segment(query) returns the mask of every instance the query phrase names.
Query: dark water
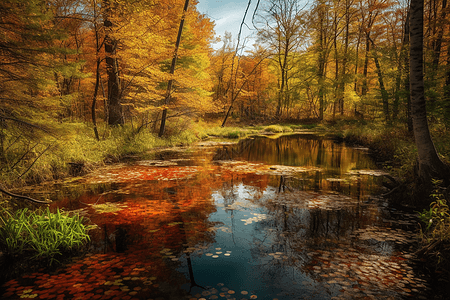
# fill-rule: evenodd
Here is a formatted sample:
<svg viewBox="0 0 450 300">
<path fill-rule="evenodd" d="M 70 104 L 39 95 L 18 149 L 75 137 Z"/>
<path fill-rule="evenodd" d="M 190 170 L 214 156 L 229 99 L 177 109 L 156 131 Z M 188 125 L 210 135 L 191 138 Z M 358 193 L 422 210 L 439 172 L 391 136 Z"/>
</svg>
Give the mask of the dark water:
<svg viewBox="0 0 450 300">
<path fill-rule="evenodd" d="M 61 199 L 53 205 L 76 211 L 88 218 L 97 228 L 91 231 L 91 253 L 55 271 L 38 270 L 3 284 L 3 299 L 35 298 L 40 299 L 301 299 L 427 299 L 428 281 L 416 270 L 412 253 L 416 237 L 417 222 L 413 216 L 390 208 L 384 199 L 375 195 L 382 193 L 383 172 L 378 170 L 364 149 L 354 149 L 314 135 L 292 135 L 276 139 L 260 138 L 244 140 L 235 145 L 213 145 L 206 143 L 193 149 L 188 153 L 171 151 L 158 154 L 156 160 L 114 166 L 99 170 L 69 185 L 61 186 L 49 193 L 49 197 Z"/>
</svg>

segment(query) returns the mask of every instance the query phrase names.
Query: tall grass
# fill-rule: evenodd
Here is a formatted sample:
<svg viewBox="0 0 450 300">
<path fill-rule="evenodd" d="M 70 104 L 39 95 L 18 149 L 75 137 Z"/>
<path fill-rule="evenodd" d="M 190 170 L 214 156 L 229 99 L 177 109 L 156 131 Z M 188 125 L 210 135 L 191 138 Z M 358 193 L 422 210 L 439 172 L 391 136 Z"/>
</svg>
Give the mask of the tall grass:
<svg viewBox="0 0 450 300">
<path fill-rule="evenodd" d="M 163 138 L 158 138 L 149 127 L 138 132 L 130 126 L 114 127 L 105 127 L 100 130 L 100 141 L 95 140 L 92 128 L 88 125 L 81 123 L 66 123 L 56 136 L 39 136 L 38 140 L 24 139 L 20 140 L 8 149 L 6 160 L 0 162 L 1 171 L 0 180 L 6 187 L 18 186 L 62 178 L 68 175 L 71 163 L 79 163 L 88 168 L 103 163 L 116 162 L 125 157 L 138 154 L 143 155 L 154 148 L 188 144 L 200 139 L 195 132 L 187 126 L 182 127 L 183 130 L 174 130 Z"/>
<path fill-rule="evenodd" d="M 34 259 L 49 259 L 50 264 L 57 260 L 57 256 L 62 255 L 63 252 L 74 250 L 81 246 L 89 240 L 89 236 L 87 233 L 87 228 L 83 223 L 83 218 L 75 214 L 71 216 L 66 212 L 58 210 L 54 213 L 50 212 L 49 208 L 39 211 L 31 211 L 25 208 L 18 210 L 13 214 L 4 210 L 0 220 L 0 246 L 6 255 L 15 257 L 25 255 L 30 256 Z"/>
</svg>

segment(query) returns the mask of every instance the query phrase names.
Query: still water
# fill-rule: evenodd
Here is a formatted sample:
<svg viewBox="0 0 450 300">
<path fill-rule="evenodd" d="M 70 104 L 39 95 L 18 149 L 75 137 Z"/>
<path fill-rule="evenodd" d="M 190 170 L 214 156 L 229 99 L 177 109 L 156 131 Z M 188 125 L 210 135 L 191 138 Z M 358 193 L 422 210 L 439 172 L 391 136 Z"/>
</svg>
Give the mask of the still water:
<svg viewBox="0 0 450 300">
<path fill-rule="evenodd" d="M 172 150 L 158 153 L 155 160 L 110 166 L 96 171 L 68 185 L 56 187 L 49 196 L 57 200 L 53 206 L 79 212 L 97 227 L 89 232 L 91 236 L 90 254 L 79 258 L 55 271 L 40 270 L 6 282 L 2 287 L 3 299 L 35 298 L 40 299 L 254 299 L 426 299 L 428 282 L 415 268 L 412 252 L 416 237 L 417 222 L 413 215 L 391 209 L 384 199 L 378 196 L 384 173 L 378 170 L 364 149 L 352 148 L 315 135 L 292 135 L 275 138 L 261 137 L 243 140 L 236 144 L 204 143 L 183 151 Z"/>
</svg>

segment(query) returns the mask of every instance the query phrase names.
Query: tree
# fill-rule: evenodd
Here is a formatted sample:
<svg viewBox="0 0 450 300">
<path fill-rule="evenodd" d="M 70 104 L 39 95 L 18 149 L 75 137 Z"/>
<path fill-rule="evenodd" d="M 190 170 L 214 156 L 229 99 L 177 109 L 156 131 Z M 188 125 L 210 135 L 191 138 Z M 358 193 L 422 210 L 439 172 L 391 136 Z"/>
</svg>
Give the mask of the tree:
<svg viewBox="0 0 450 300">
<path fill-rule="evenodd" d="M 328 8 L 325 0 L 318 0 L 315 8 L 315 12 L 317 15 L 317 20 L 314 22 L 316 27 L 315 49 L 317 53 L 317 71 L 318 91 L 319 113 L 319 121 L 324 119 L 325 104 L 326 82 L 326 75 L 327 63 L 330 49 L 329 48 L 330 39 L 329 36 L 330 24 Z"/>
<path fill-rule="evenodd" d="M 185 18 L 189 4 L 189 0 L 185 0 L 182 17 L 181 18 L 179 27 L 173 56 L 169 73 L 170 75 L 174 75 L 175 67 L 178 55 L 178 50 L 180 45 L 181 39 Z M 164 107 L 162 114 L 160 126 L 159 137 L 163 137 L 165 130 L 165 126 L 167 115 L 167 109 L 168 108 Z M 164 106 L 167 106 L 170 101 L 172 90 L 173 80 L 172 78 L 168 80 L 167 91 L 164 101 Z"/>
<path fill-rule="evenodd" d="M 267 44 L 273 55 L 273 59 L 278 67 L 279 79 L 279 89 L 275 116 L 281 118 L 283 106 L 287 106 L 290 101 L 289 86 L 290 80 L 292 76 L 291 73 L 294 66 L 293 62 L 295 54 L 297 54 L 303 41 L 304 12 L 296 0 L 271 0 L 268 7 L 265 11 L 264 22 L 265 20 L 265 27 L 259 30 L 258 33 L 260 40 Z"/>
<path fill-rule="evenodd" d="M 444 164 L 438 155 L 431 137 L 428 125 L 426 107 L 424 88 L 423 65 L 423 26 L 424 0 L 411 0 L 410 9 L 410 75 L 411 109 L 415 141 L 418 152 L 418 174 L 422 182 L 426 184 L 430 184 L 432 178 L 438 178 L 447 180 L 450 173 L 450 167 Z"/>
<path fill-rule="evenodd" d="M 119 63 L 117 57 L 118 40 L 114 37 L 114 25 L 112 21 L 112 15 L 114 12 L 114 8 L 110 0 L 103 0 L 104 25 L 106 32 L 104 46 L 106 54 L 106 69 L 108 77 L 108 92 L 107 96 L 108 110 L 108 125 L 120 125 L 124 124 L 123 112 L 121 102 L 121 84 L 119 74 Z"/>
</svg>

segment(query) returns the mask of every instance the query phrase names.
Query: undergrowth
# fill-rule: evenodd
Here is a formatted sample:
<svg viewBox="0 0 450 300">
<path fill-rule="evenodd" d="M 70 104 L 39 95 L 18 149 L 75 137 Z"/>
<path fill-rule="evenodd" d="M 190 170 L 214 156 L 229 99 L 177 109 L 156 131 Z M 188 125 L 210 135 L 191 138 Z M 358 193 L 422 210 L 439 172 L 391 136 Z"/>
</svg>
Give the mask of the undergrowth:
<svg viewBox="0 0 450 300">
<path fill-rule="evenodd" d="M 433 184 L 434 188 L 430 196 L 432 200 L 429 207 L 418 213 L 420 219 L 422 223 L 420 230 L 422 248 L 417 253 L 428 258 L 435 262 L 435 268 L 441 268 L 447 272 L 450 265 L 450 209 L 448 205 L 448 199 L 445 198 L 444 191 L 441 186 L 443 180 L 433 180 Z"/>
<path fill-rule="evenodd" d="M 117 162 L 124 158 L 135 155 L 145 158 L 150 149 L 190 144 L 202 138 L 189 126 L 180 125 L 181 129 L 167 127 L 167 133 L 164 138 L 160 138 L 149 128 L 139 131 L 129 126 L 105 127 L 100 130 L 100 141 L 95 140 L 91 126 L 81 123 L 65 124 L 64 129 L 60 130 L 57 136 L 39 136 L 33 140 L 29 138 L 20 140 L 9 147 L 4 160 L 0 162 L 1 169 L 0 180 L 4 186 L 11 188 L 63 178 L 70 174 L 70 168 L 73 163 L 82 165 L 85 170 L 106 163 Z"/>
</svg>

